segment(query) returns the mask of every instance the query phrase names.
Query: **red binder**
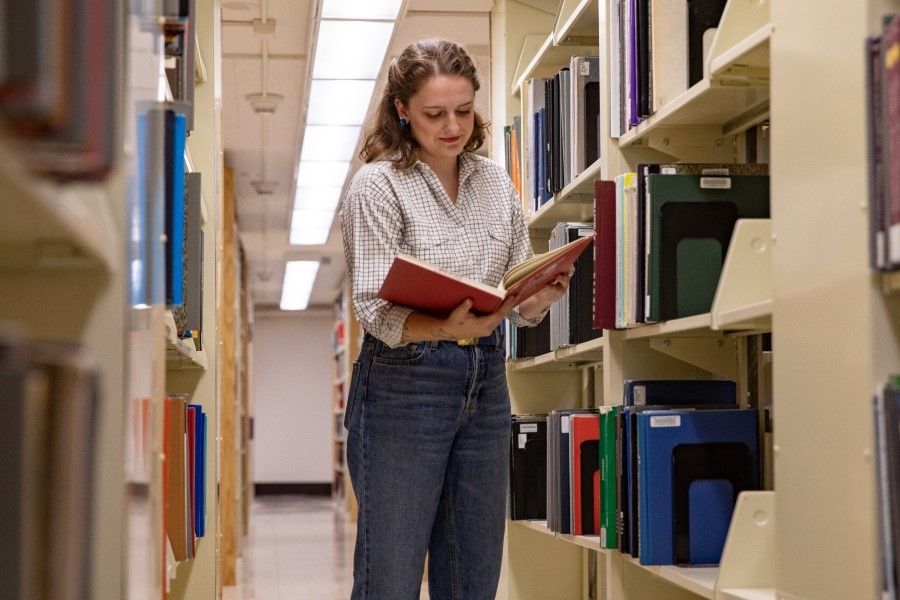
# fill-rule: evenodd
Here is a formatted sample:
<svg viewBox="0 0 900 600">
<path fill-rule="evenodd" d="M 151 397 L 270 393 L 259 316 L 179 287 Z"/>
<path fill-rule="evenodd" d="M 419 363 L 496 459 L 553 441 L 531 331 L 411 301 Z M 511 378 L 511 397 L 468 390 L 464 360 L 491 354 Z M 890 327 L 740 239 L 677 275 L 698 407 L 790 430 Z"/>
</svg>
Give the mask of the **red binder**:
<svg viewBox="0 0 900 600">
<path fill-rule="evenodd" d="M 573 512 L 572 531 L 574 535 L 599 535 L 600 525 L 600 474 L 599 470 L 600 452 L 599 436 L 600 426 L 598 414 L 576 414 L 571 416 L 571 442 L 570 447 L 572 454 L 572 475 L 571 479 Z"/>
</svg>

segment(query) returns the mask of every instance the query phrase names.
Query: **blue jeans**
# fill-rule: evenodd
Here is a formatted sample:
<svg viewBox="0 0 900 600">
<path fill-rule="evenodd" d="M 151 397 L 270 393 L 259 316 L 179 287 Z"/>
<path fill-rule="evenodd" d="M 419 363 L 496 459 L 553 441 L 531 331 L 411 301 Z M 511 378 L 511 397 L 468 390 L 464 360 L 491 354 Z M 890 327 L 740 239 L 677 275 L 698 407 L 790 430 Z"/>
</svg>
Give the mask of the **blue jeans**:
<svg viewBox="0 0 900 600">
<path fill-rule="evenodd" d="M 502 561 L 508 477 L 510 410 L 502 347 L 460 346 L 452 342 L 425 342 L 392 349 L 367 335 L 354 369 L 345 420 L 348 427 L 348 466 L 359 506 L 352 600 L 418 600 L 426 551 L 429 556 L 429 589 L 432 600 L 494 600 Z"/>
</svg>

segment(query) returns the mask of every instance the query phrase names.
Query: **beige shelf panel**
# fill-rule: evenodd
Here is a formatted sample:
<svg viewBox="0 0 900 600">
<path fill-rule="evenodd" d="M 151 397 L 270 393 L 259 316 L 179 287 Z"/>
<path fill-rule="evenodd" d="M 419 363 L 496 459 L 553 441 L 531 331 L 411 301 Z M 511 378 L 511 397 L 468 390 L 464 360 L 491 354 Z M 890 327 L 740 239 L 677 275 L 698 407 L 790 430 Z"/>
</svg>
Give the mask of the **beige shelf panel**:
<svg viewBox="0 0 900 600">
<path fill-rule="evenodd" d="M 719 570 L 715 567 L 646 566 L 640 564 L 639 560 L 625 555 L 620 555 L 626 561 L 641 569 L 702 597 L 710 600 L 714 600 L 714 589 Z M 618 552 L 600 547 L 598 536 L 579 536 L 557 533 L 548 529 L 546 521 L 522 521 L 510 521 L 510 523 L 531 530 L 604 554 L 612 554 Z"/>
<path fill-rule="evenodd" d="M 880 275 L 883 293 L 886 295 L 895 295 L 900 294 L 900 271 L 884 273 Z"/>
<path fill-rule="evenodd" d="M 568 66 L 570 57 L 578 55 L 596 56 L 599 48 L 595 45 L 555 45 L 553 33 L 546 36 L 529 35 L 525 37 L 513 79 L 511 90 L 512 95 L 519 95 L 526 80 L 535 77 L 547 77 L 556 74 L 562 66 Z"/>
<path fill-rule="evenodd" d="M 738 219 L 726 256 L 711 311 L 712 328 L 718 330 L 733 330 L 748 329 L 771 330 L 772 298 L 771 249 L 772 244 L 771 219 Z"/>
<path fill-rule="evenodd" d="M 718 591 L 718 600 L 776 600 L 777 596 L 775 588 L 731 588 Z"/>
<path fill-rule="evenodd" d="M 206 370 L 208 365 L 206 354 L 203 350 L 195 350 L 192 341 L 176 338 L 176 328 L 172 311 L 167 310 L 164 319 L 166 331 L 166 364 L 167 370 Z"/>
<path fill-rule="evenodd" d="M 714 337 L 722 335 L 721 332 L 711 330 L 712 321 L 710 312 L 704 314 L 632 328 L 625 331 L 624 336 L 626 340 L 643 339 L 667 337 Z"/>
<path fill-rule="evenodd" d="M 756 492 L 742 492 L 738 497 L 722 556 L 715 600 L 728 600 L 734 598 L 753 598 L 766 597 L 757 595 L 743 596 L 735 596 L 735 590 L 755 590 L 760 592 L 771 589 L 775 583 L 776 571 L 775 548 L 775 493 L 771 491 L 758 491 Z M 733 590 L 727 593 L 723 590 Z"/>
<path fill-rule="evenodd" d="M 558 349 L 552 352 L 535 357 L 518 360 L 510 363 L 510 369 L 517 372 L 530 371 L 576 371 L 586 364 L 597 363 L 602 361 L 605 338 L 602 337 L 570 347 Z"/>
<path fill-rule="evenodd" d="M 558 45 L 577 40 L 581 44 L 585 38 L 596 38 L 599 45 L 599 19 L 598 0 L 562 0 L 553 34 L 554 43 Z"/>
<path fill-rule="evenodd" d="M 769 100 L 767 84 L 739 87 L 705 79 L 700 81 L 640 124 L 632 128 L 619 138 L 619 147 L 625 148 L 635 145 L 651 146 L 648 136 L 652 133 L 664 128 L 713 125 L 722 136 L 735 134 L 766 120 L 769 114 Z"/>
<path fill-rule="evenodd" d="M 717 567 L 689 567 L 667 566 L 651 566 L 641 565 L 637 559 L 626 555 L 626 561 L 675 585 L 709 600 L 714 600 L 714 589 L 719 570 Z"/>
<path fill-rule="evenodd" d="M 14 144 L 0 138 L 0 245 L 17 257 L 28 257 L 30 265 L 56 268 L 69 266 L 78 267 L 99 265 L 109 273 L 117 268 L 118 262 L 115 252 L 119 244 L 114 232 L 118 232 L 117 221 L 111 212 L 105 185 L 96 183 L 58 184 L 32 177 L 13 150 Z"/>
<path fill-rule="evenodd" d="M 560 221 L 593 221 L 594 181 L 602 178 L 601 171 L 601 160 L 598 159 L 530 217 L 529 224 L 530 230 L 550 230 Z"/>
</svg>

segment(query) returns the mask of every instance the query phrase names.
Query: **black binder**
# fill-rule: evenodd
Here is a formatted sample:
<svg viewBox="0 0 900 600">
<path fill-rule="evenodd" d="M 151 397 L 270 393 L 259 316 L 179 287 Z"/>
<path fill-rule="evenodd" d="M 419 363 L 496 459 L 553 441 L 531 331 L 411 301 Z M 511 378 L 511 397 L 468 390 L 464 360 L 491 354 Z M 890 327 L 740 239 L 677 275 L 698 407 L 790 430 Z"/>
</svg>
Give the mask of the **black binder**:
<svg viewBox="0 0 900 600">
<path fill-rule="evenodd" d="M 688 8 L 688 51 L 689 73 L 689 87 L 703 79 L 704 70 L 703 36 L 708 29 L 717 27 L 721 19 L 727 0 L 687 0 Z"/>
<path fill-rule="evenodd" d="M 510 472 L 511 516 L 512 520 L 527 519 L 546 519 L 547 481 L 547 415 L 513 415 L 512 420 L 512 430 L 510 456 Z"/>
</svg>

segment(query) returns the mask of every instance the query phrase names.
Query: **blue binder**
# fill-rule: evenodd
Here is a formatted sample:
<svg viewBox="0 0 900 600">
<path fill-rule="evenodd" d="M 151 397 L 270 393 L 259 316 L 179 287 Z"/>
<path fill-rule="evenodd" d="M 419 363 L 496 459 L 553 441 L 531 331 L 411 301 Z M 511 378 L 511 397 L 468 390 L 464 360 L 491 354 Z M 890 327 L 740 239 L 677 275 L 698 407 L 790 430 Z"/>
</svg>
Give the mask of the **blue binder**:
<svg viewBox="0 0 900 600">
<path fill-rule="evenodd" d="M 173 111 L 166 111 L 166 179 L 165 183 L 166 193 L 166 263 L 167 267 L 166 288 L 166 301 L 169 306 L 181 306 L 183 302 L 183 261 L 185 168 L 184 157 L 186 138 L 186 117 Z"/>
<path fill-rule="evenodd" d="M 736 499 L 740 491 L 759 488 L 757 411 L 749 409 L 726 410 L 684 410 L 646 411 L 636 415 L 638 436 L 638 473 L 640 524 L 640 563 L 644 565 L 696 564 L 715 564 L 719 561 Z"/>
</svg>

